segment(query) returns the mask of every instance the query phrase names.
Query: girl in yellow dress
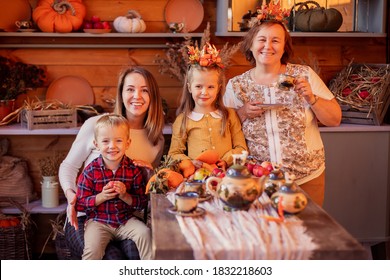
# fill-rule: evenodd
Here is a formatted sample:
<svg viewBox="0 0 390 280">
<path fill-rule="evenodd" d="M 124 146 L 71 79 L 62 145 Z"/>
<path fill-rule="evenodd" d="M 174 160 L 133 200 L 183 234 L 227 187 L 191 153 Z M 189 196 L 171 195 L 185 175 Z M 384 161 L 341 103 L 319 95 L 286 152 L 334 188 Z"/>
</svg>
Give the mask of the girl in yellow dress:
<svg viewBox="0 0 390 280">
<path fill-rule="evenodd" d="M 217 162 L 217 166 L 224 169 L 232 164 L 232 154 L 239 154 L 247 148 L 240 121 L 235 110 L 225 107 L 223 103 L 223 94 L 225 91 L 225 76 L 219 52 L 213 45 L 206 44 L 201 51 L 197 48 L 189 47 L 189 63 L 180 104 L 177 110 L 177 117 L 172 128 L 172 136 L 170 148 L 168 154 L 175 159 L 191 159 L 194 164 L 197 168 L 201 167 L 201 162 L 194 159 L 205 150 L 215 150 L 219 155 L 220 160 Z"/>
</svg>

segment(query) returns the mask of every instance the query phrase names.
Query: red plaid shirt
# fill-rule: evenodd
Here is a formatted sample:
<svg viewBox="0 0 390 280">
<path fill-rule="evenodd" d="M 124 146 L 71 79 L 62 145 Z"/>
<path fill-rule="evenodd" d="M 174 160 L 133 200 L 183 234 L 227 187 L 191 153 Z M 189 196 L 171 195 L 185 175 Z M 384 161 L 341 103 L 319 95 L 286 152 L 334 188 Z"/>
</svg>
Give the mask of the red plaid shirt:
<svg viewBox="0 0 390 280">
<path fill-rule="evenodd" d="M 147 204 L 147 196 L 145 190 L 146 183 L 140 168 L 134 165 L 131 159 L 126 156 L 124 156 L 115 174 L 111 170 L 106 168 L 101 155 L 91 162 L 83 171 L 78 178 L 77 185 L 77 197 L 76 210 L 81 211 L 86 213 L 88 219 L 92 219 L 96 221 L 108 224 L 114 227 L 118 227 L 122 224 L 125 224 L 132 216 L 133 209 L 143 209 Z M 127 193 L 131 194 L 132 200 L 132 205 L 127 204 L 119 198 L 108 200 L 95 207 L 96 195 L 101 192 L 104 186 L 112 180 L 123 182 L 126 186 Z"/>
</svg>

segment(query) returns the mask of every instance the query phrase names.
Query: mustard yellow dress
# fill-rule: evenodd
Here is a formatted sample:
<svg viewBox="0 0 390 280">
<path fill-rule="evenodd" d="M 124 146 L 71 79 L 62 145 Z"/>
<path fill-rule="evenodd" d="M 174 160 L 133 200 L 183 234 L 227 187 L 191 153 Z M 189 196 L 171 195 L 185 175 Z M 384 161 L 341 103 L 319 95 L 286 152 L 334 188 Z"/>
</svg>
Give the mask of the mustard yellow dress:
<svg viewBox="0 0 390 280">
<path fill-rule="evenodd" d="M 205 150 L 215 150 L 219 155 L 222 160 L 226 161 L 228 165 L 231 165 L 233 161 L 232 154 L 239 154 L 243 151 L 248 150 L 242 129 L 240 121 L 234 109 L 228 108 L 229 113 L 226 128 L 224 135 L 220 134 L 222 123 L 222 119 L 221 114 L 218 110 L 207 114 L 192 112 L 186 116 L 182 113 L 178 115 L 172 127 L 172 136 L 170 148 L 168 154 L 175 159 L 194 159 Z M 180 133 L 181 124 L 184 117 L 187 117 L 187 126 L 184 135 Z"/>
</svg>

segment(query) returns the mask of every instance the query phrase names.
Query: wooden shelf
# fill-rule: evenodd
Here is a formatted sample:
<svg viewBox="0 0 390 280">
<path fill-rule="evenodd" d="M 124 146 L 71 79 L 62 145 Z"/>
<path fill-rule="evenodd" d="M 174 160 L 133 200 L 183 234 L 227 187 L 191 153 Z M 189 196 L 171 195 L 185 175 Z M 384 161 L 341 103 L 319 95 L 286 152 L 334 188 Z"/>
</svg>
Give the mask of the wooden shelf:
<svg viewBox="0 0 390 280">
<path fill-rule="evenodd" d="M 381 37 L 385 37 L 388 35 L 385 33 L 381 33 L 359 32 L 290 32 L 291 37 L 331 37 L 348 38 L 373 37 L 371 38 Z M 222 36 L 229 37 L 241 37 L 245 36 L 246 32 L 216 32 L 216 35 L 219 36 L 224 37 Z"/>
<path fill-rule="evenodd" d="M 353 26 L 348 27 L 349 32 L 290 32 L 292 37 L 344 37 L 348 38 L 357 37 L 387 37 L 386 33 L 387 1 L 383 0 L 367 0 L 365 1 L 355 1 L 354 6 L 352 6 L 350 10 L 344 11 L 352 15 Z M 233 32 L 228 30 L 237 30 L 231 26 L 233 21 L 235 25 L 241 18 L 239 20 L 233 16 L 234 12 L 234 8 L 233 1 L 217 0 L 217 12 L 216 27 L 217 31 L 215 35 L 220 36 L 242 37 L 247 32 Z M 236 5 L 246 7 L 244 1 L 237 0 Z M 231 10 L 230 17 L 228 15 Z"/>
<path fill-rule="evenodd" d="M 94 34 L 81 32 L 61 33 L 31 32 L 0 32 L 1 48 L 167 48 L 166 43 L 168 39 L 181 39 L 191 37 L 202 37 L 203 33 L 119 33 L 115 32 L 99 34 Z"/>
<path fill-rule="evenodd" d="M 29 130 L 16 123 L 17 124 L 13 124 L 4 126 L 0 126 L 0 135 L 22 135 L 20 136 L 27 135 L 77 135 L 78 131 L 79 131 L 80 127 L 71 128 L 39 129 Z M 166 124 L 163 129 L 163 134 L 171 134 L 171 124 Z"/>
<path fill-rule="evenodd" d="M 81 127 L 71 128 L 47 129 L 41 129 L 29 130 L 23 127 L 19 124 L 13 124 L 5 126 L 0 126 L 0 135 L 19 135 L 23 136 L 34 135 L 76 135 Z M 390 131 L 390 125 L 384 124 L 380 126 L 370 125 L 346 124 L 342 123 L 339 127 L 320 127 L 320 132 L 382 132 L 386 132 Z M 172 124 L 165 124 L 163 131 L 163 135 L 172 135 Z"/>
<path fill-rule="evenodd" d="M 77 135 L 78 131 L 79 131 L 80 127 L 70 128 L 48 129 L 41 129 L 27 130 L 29 129 L 23 127 L 19 124 L 12 124 L 10 125 L 4 126 L 0 126 L 0 135 Z"/>
<path fill-rule="evenodd" d="M 30 214 L 56 214 L 60 213 L 65 210 L 67 206 L 67 202 L 65 201 L 60 201 L 60 205 L 57 207 L 50 208 L 46 208 L 42 206 L 42 201 L 40 200 L 36 200 L 29 203 L 23 204 L 23 205 Z M 21 213 L 19 209 L 15 207 L 5 207 L 0 209 L 1 212 L 5 214 L 19 214 Z"/>
<path fill-rule="evenodd" d="M 88 38 L 99 38 L 103 37 L 118 38 L 159 38 L 157 37 L 164 38 L 173 38 L 196 37 L 201 37 L 204 33 L 124 33 L 112 32 L 108 33 L 94 34 L 82 32 L 59 33 L 39 32 L 0 32 L 0 37 L 48 37 L 52 38 L 55 37 Z"/>
</svg>

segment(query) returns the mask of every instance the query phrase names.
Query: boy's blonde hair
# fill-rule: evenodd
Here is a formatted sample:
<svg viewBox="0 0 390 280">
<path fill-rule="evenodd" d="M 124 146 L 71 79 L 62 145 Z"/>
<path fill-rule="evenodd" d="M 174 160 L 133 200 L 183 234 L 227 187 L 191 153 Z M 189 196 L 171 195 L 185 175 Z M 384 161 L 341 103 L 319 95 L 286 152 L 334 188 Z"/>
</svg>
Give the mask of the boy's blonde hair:
<svg viewBox="0 0 390 280">
<path fill-rule="evenodd" d="M 176 112 L 178 116 L 181 112 L 186 116 L 194 110 L 195 106 L 195 101 L 193 100 L 191 92 L 189 90 L 189 86 L 192 81 L 194 71 L 216 71 L 218 74 L 218 80 L 219 90 L 216 97 L 215 101 L 215 105 L 216 109 L 221 111 L 222 116 L 222 124 L 220 134 L 223 136 L 225 132 L 227 123 L 228 115 L 228 111 L 223 102 L 223 95 L 225 91 L 225 80 L 226 80 L 224 72 L 219 66 L 213 66 L 203 67 L 197 64 L 193 64 L 188 66 L 187 74 L 185 78 L 183 90 L 179 106 Z M 182 134 L 184 134 L 186 129 L 187 119 L 188 118 L 184 117 L 181 125 L 180 132 Z"/>
<path fill-rule="evenodd" d="M 97 122 L 96 123 L 94 130 L 94 134 L 95 140 L 97 140 L 99 129 L 105 127 L 116 127 L 125 126 L 127 132 L 127 136 L 126 139 L 130 139 L 130 134 L 129 129 L 130 131 L 130 126 L 128 120 L 124 117 L 120 115 L 114 114 L 106 114 L 99 118 Z"/>
</svg>

